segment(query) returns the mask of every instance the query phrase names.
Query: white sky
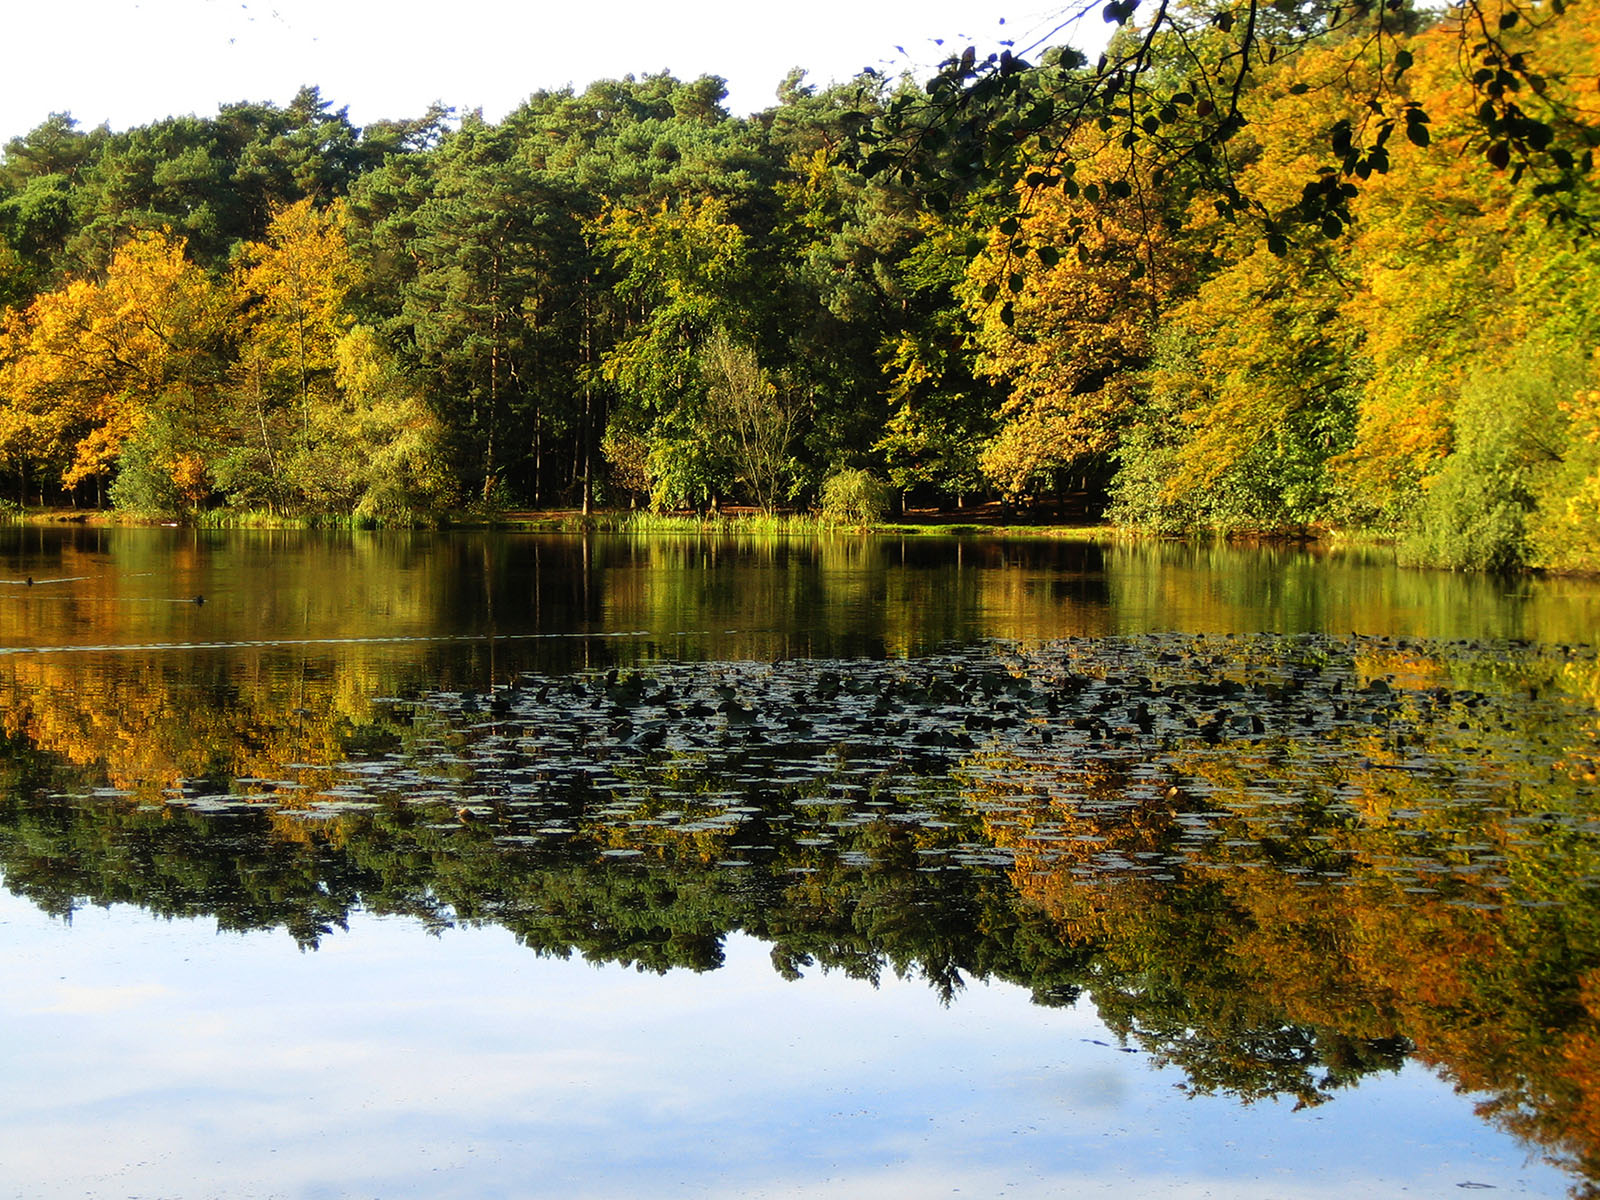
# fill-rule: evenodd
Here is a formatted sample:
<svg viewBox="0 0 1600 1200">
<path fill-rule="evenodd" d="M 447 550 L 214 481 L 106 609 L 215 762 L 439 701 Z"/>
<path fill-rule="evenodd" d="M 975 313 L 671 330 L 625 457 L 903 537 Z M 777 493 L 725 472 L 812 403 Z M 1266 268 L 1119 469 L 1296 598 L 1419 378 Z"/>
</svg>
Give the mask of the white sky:
<svg viewBox="0 0 1600 1200">
<path fill-rule="evenodd" d="M 812 0 L 794 5 L 728 0 L 392 0 L 13 0 L 6 13 L 7 66 L 0 74 L 0 140 L 31 130 L 52 111 L 70 111 L 86 129 L 105 121 L 118 130 L 179 113 L 214 114 L 221 103 L 244 100 L 286 103 L 303 84 L 316 84 L 336 107 L 347 105 L 354 123 L 419 115 L 437 98 L 461 111 L 478 108 L 495 121 L 533 91 L 667 69 L 685 80 L 708 72 L 729 79 L 729 109 L 738 114 L 767 108 L 788 68 L 803 65 L 814 83 L 849 78 L 868 65 L 889 72 L 936 63 L 946 49 L 976 43 L 987 50 L 1007 36 L 1021 47 L 1054 26 L 1048 0 L 1023 10 L 999 0 Z M 1098 17 L 1090 16 L 1083 33 L 1098 37 Z"/>
</svg>

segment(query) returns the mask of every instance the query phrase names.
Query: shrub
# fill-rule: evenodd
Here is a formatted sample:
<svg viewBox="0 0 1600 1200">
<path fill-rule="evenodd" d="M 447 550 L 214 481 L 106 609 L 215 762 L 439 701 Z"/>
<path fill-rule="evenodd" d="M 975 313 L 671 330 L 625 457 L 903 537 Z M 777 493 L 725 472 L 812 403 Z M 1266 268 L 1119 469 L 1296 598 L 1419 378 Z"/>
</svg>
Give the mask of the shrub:
<svg viewBox="0 0 1600 1200">
<path fill-rule="evenodd" d="M 1437 472 L 1424 482 L 1425 494 L 1409 532 L 1401 544 L 1402 561 L 1456 569 L 1507 571 L 1531 563 L 1530 522 L 1543 497 L 1552 502 L 1552 482 L 1562 461 L 1569 434 L 1560 406 L 1585 382 L 1586 366 L 1574 356 L 1550 355 L 1526 345 L 1504 370 L 1479 373 L 1464 383 L 1455 412 L 1455 447 Z"/>
<path fill-rule="evenodd" d="M 847 469 L 835 473 L 824 482 L 821 494 L 821 516 L 830 524 L 864 527 L 880 523 L 891 509 L 892 497 L 888 484 L 864 469 Z"/>
<path fill-rule="evenodd" d="M 1536 565 L 1567 571 L 1600 572 L 1600 392 L 1585 389 L 1560 406 L 1567 418 L 1566 443 L 1560 464 L 1550 473 L 1540 491 L 1538 508 L 1529 518 L 1528 536 Z"/>
</svg>

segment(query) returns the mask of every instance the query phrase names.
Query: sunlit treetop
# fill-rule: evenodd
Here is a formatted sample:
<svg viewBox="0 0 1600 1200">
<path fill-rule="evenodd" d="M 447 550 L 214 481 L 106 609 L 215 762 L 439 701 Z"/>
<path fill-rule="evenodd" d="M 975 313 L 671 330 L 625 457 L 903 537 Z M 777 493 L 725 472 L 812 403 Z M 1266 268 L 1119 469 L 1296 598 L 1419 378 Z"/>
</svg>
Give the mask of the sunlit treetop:
<svg viewBox="0 0 1600 1200">
<path fill-rule="evenodd" d="M 1544 200 L 1554 218 L 1582 217 L 1576 195 L 1592 167 L 1600 113 L 1563 69 L 1562 43 L 1588 35 L 1584 14 L 1560 0 L 1479 0 L 1436 10 L 1401 0 L 1248 0 L 1084 0 L 1065 10 L 1046 39 L 981 56 L 972 47 L 948 59 L 920 93 L 903 92 L 867 130 L 866 166 L 930 191 L 933 206 L 946 208 L 977 181 L 1020 182 L 1023 196 L 1051 187 L 1091 200 L 1127 198 L 1141 177 L 1211 195 L 1222 212 L 1261 220 L 1275 253 L 1302 231 L 1337 238 L 1351 221 L 1350 202 L 1370 176 L 1386 173 L 1396 146 L 1429 147 L 1438 120 L 1466 121 L 1468 151 Z M 1319 158 L 1292 203 L 1269 206 L 1243 192 L 1238 182 L 1256 147 L 1246 131 L 1273 116 L 1272 98 L 1321 90 L 1330 94 L 1315 131 Z M 1092 62 L 1074 50 L 1049 45 L 1056 37 L 1096 19 L 1115 27 L 1104 53 Z M 1449 65 L 1447 86 L 1436 70 L 1420 85 L 1413 70 L 1425 56 Z M 1315 57 L 1319 69 L 1307 71 L 1301 60 Z"/>
</svg>

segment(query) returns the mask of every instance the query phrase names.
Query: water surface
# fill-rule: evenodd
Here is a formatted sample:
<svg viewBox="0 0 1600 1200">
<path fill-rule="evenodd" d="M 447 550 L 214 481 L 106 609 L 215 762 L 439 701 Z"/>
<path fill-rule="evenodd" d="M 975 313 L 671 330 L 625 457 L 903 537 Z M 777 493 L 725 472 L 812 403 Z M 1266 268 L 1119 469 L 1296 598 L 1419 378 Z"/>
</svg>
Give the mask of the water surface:
<svg viewBox="0 0 1600 1200">
<path fill-rule="evenodd" d="M 25 529 L 0 542 L 0 871 L 12 896 L 0 914 L 10 971 L 0 1003 L 20 1049 L 0 1071 L 6 1172 L 21 1195 L 940 1194 L 1310 1195 L 1491 1187 L 1544 1195 L 1586 1192 L 1600 1173 L 1597 718 L 1600 593 L 1591 583 L 1400 572 L 1380 553 L 842 538 L 825 542 Z"/>
</svg>

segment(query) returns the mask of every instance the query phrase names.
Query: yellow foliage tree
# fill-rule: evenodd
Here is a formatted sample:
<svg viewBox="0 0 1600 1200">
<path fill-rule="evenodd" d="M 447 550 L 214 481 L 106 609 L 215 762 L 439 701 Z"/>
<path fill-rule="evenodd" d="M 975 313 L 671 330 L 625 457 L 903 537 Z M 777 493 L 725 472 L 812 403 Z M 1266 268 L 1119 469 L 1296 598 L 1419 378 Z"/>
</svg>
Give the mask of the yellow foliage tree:
<svg viewBox="0 0 1600 1200">
<path fill-rule="evenodd" d="M 111 473 L 122 447 L 158 408 L 190 409 L 207 404 L 215 391 L 230 324 L 228 297 L 202 270 L 185 260 L 183 240 L 144 232 L 116 251 L 103 282 L 73 281 L 60 290 L 39 296 L 27 309 L 10 315 L 0 339 L 0 447 L 14 462 L 59 470 L 61 483 L 68 488 Z"/>
<path fill-rule="evenodd" d="M 354 280 L 354 269 L 344 229 L 344 208 L 340 200 L 319 211 L 308 198 L 278 212 L 269 226 L 266 240 L 244 247 L 236 284 L 247 322 L 246 344 L 240 360 L 251 370 L 262 369 L 275 392 L 293 397 L 300 407 L 302 424 L 308 420 L 313 394 L 331 389 L 338 340 L 355 323 L 345 310 L 345 301 Z"/>
<path fill-rule="evenodd" d="M 345 213 L 339 201 L 320 211 L 306 199 L 276 213 L 264 240 L 243 247 L 233 283 L 242 325 L 241 346 L 233 367 L 232 447 L 218 465 L 222 485 L 235 502 L 275 507 L 325 509 L 336 486 L 323 487 L 310 460 L 325 462 L 338 451 L 327 448 L 325 411 L 341 407 L 336 377 L 339 343 L 355 323 L 345 304 L 356 274 L 345 233 Z M 314 496 L 296 483 L 311 480 Z"/>
<path fill-rule="evenodd" d="M 1010 497 L 1033 491 L 1047 471 L 1098 464 L 1115 446 L 1136 398 L 1135 373 L 1149 358 L 1151 329 L 1182 265 L 1166 254 L 1167 235 L 1152 198 L 1142 190 L 1117 202 L 1096 204 L 1055 191 L 1044 192 L 1021 225 L 1021 236 L 1045 252 L 1024 262 L 1012 257 L 1010 235 L 998 229 L 971 271 L 966 303 L 978 325 L 979 371 L 1010 386 L 1010 394 L 1001 407 L 999 432 L 981 454 L 981 470 Z M 1076 249 L 1061 255 L 1054 248 L 1070 239 Z"/>
</svg>

